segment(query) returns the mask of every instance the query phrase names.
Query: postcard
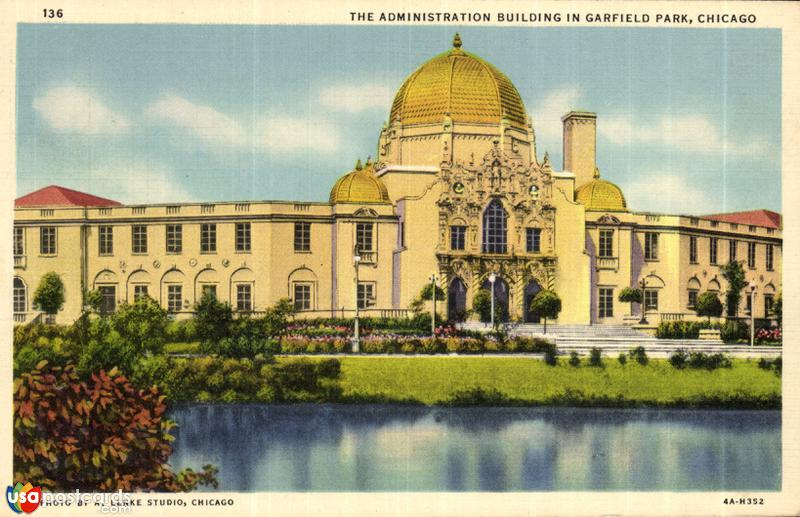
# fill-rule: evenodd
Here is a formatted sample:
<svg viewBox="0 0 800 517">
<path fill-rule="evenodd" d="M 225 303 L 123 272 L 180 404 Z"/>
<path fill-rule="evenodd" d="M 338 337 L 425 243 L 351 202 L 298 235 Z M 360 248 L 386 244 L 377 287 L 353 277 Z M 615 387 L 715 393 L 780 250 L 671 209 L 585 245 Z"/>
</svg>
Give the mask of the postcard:
<svg viewBox="0 0 800 517">
<path fill-rule="evenodd" d="M 797 482 L 796 305 L 796 272 L 798 63 L 800 7 L 782 3 L 408 2 L 231 2 L 127 3 L 121 6 L 71 1 L 17 5 L 4 23 L 4 226 L 9 246 L 4 277 L 5 401 L 13 410 L 2 433 L 8 511 L 49 515 L 123 514 L 158 515 L 784 515 L 800 511 Z"/>
</svg>

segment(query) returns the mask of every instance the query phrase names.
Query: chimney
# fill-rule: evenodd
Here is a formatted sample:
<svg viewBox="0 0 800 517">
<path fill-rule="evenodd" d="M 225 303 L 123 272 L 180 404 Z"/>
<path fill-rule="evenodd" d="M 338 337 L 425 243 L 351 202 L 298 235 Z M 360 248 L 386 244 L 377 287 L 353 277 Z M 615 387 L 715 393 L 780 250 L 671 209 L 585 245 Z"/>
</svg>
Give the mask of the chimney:
<svg viewBox="0 0 800 517">
<path fill-rule="evenodd" d="M 591 112 L 571 111 L 562 117 L 563 129 L 563 170 L 574 173 L 576 188 L 593 179 L 596 165 L 596 114 Z"/>
</svg>

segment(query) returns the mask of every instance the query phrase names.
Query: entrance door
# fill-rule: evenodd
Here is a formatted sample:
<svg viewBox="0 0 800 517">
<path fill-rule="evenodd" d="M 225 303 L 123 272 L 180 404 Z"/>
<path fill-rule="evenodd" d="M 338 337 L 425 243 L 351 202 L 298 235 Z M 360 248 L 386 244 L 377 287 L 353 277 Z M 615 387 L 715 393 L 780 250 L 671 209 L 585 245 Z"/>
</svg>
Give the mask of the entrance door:
<svg viewBox="0 0 800 517">
<path fill-rule="evenodd" d="M 524 290 L 524 321 L 527 323 L 539 323 L 540 319 L 538 315 L 534 313 L 530 309 L 531 304 L 537 293 L 542 290 L 541 286 L 535 280 L 531 280 L 526 286 Z"/>
<path fill-rule="evenodd" d="M 448 289 L 448 319 L 451 321 L 464 321 L 466 314 L 466 301 L 467 291 L 466 286 L 462 279 L 456 276 L 451 282 Z"/>
<path fill-rule="evenodd" d="M 494 283 L 495 311 L 495 317 L 496 321 L 504 322 L 508 321 L 509 315 L 508 307 L 509 293 L 508 285 L 502 278 L 497 277 Z M 482 289 L 491 290 L 491 283 L 487 280 L 483 282 Z"/>
</svg>

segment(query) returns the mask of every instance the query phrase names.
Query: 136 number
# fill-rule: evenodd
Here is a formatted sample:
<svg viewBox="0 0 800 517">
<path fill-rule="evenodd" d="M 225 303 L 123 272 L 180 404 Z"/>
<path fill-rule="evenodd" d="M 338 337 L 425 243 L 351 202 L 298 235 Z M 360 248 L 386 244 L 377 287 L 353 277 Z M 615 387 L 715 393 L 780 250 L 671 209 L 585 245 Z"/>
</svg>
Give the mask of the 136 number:
<svg viewBox="0 0 800 517">
<path fill-rule="evenodd" d="M 46 18 L 62 18 L 63 16 L 63 10 L 61 9 L 56 10 L 52 9 L 43 9 L 43 17 Z"/>
</svg>

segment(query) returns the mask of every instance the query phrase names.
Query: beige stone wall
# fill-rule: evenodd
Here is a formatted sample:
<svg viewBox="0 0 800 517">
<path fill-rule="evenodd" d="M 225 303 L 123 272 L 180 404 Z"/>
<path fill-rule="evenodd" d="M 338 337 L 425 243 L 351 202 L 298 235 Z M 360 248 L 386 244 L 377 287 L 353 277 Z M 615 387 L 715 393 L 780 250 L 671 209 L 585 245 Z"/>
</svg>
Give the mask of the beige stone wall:
<svg viewBox="0 0 800 517">
<path fill-rule="evenodd" d="M 392 255 L 397 239 L 397 221 L 391 205 L 336 205 L 305 203 L 221 203 L 200 205 L 117 207 L 110 209 L 53 209 L 53 215 L 43 219 L 39 210 L 26 209 L 16 210 L 16 225 L 25 228 L 25 255 L 16 260 L 15 274 L 28 286 L 28 310 L 17 318 L 29 321 L 35 315 L 30 306 L 30 300 L 42 274 L 55 270 L 65 282 L 67 303 L 57 319 L 66 323 L 75 319 L 81 311 L 82 276 L 87 290 L 109 285 L 115 287 L 117 303 L 133 302 L 134 285 L 146 285 L 150 296 L 167 306 L 167 285 L 181 285 L 183 302 L 177 317 L 187 317 L 202 294 L 202 285 L 214 285 L 219 299 L 236 306 L 236 285 L 251 284 L 253 310 L 262 311 L 284 297 L 293 297 L 293 283 L 300 282 L 312 285 L 312 307 L 307 316 L 330 315 L 333 309 L 345 308 L 352 313 L 354 306 L 354 273 L 352 265 L 356 221 L 372 222 L 375 226 L 375 255 L 361 269 L 362 280 L 376 282 L 376 308 L 392 308 Z M 52 224 L 58 227 L 57 255 L 51 257 L 39 256 L 39 227 Z M 294 248 L 294 222 L 310 223 L 310 251 L 298 251 Z M 179 223 L 182 227 L 182 252 L 166 253 L 166 226 Z M 201 253 L 201 224 L 216 224 L 216 252 Z M 132 248 L 132 225 L 145 225 L 147 229 L 147 253 L 135 254 Z M 246 222 L 251 226 L 251 248 L 249 252 L 236 250 L 236 224 Z M 113 228 L 113 253 L 101 256 L 98 239 L 100 225 Z M 85 234 L 85 251 L 81 239 L 82 227 Z M 336 297 L 333 292 L 334 283 L 340 291 Z"/>
</svg>

